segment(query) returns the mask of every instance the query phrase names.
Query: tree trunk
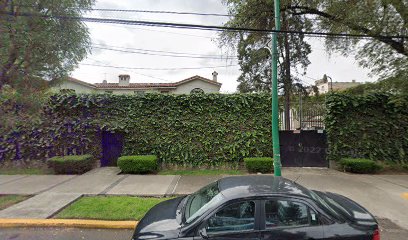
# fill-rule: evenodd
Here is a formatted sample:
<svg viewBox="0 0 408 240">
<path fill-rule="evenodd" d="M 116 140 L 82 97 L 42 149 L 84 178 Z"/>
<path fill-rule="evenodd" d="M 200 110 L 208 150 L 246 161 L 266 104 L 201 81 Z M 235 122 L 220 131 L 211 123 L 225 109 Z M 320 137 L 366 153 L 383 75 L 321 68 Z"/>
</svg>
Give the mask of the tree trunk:
<svg viewBox="0 0 408 240">
<path fill-rule="evenodd" d="M 285 53 L 284 54 L 284 100 L 285 98 L 284 105 L 284 115 L 285 120 L 284 122 L 285 130 L 289 130 L 291 129 L 290 112 L 290 96 L 292 83 L 291 82 L 290 58 L 290 50 L 289 41 L 288 39 L 289 35 L 287 34 L 283 34 L 284 48 Z M 288 22 L 286 18 L 285 12 L 282 13 L 283 26 L 283 30 L 288 30 Z"/>
</svg>

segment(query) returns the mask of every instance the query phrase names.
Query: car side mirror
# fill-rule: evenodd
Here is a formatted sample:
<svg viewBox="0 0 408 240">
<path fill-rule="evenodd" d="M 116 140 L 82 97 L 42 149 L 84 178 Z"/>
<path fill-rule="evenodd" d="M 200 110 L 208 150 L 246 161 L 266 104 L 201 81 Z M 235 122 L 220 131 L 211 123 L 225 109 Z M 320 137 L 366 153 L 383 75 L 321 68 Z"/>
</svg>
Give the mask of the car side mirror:
<svg viewBox="0 0 408 240">
<path fill-rule="evenodd" d="M 209 238 L 207 234 L 206 228 L 204 227 L 199 230 L 199 235 L 200 235 L 202 239 L 208 239 Z"/>
</svg>

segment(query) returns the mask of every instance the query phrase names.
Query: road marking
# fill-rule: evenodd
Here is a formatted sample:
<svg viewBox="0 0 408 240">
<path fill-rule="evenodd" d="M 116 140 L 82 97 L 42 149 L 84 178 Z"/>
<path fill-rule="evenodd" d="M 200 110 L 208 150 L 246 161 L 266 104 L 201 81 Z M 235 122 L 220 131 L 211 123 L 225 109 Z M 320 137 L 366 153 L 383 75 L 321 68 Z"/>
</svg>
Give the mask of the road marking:
<svg viewBox="0 0 408 240">
<path fill-rule="evenodd" d="M 407 193 L 403 193 L 402 196 L 404 198 L 408 200 L 408 191 Z"/>
</svg>

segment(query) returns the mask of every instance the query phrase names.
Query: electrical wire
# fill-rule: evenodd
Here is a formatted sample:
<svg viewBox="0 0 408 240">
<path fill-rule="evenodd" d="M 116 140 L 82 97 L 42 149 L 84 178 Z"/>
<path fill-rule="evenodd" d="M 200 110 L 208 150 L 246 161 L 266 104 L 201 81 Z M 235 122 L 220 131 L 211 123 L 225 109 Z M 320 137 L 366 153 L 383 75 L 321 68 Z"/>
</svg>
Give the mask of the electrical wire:
<svg viewBox="0 0 408 240">
<path fill-rule="evenodd" d="M 217 57 L 205 56 L 196 56 L 186 55 L 166 54 L 155 53 L 149 52 L 137 51 L 125 50 L 110 48 L 103 47 L 93 46 L 93 48 L 98 49 L 113 51 L 125 53 L 134 54 L 138 54 L 156 56 L 167 57 L 186 58 L 205 59 L 215 59 L 224 60 L 233 59 L 237 59 L 237 57 L 233 57 L 223 56 L 221 55 Z"/>
<path fill-rule="evenodd" d="M 171 68 L 156 68 L 136 67 L 128 67 L 118 66 L 104 65 L 92 64 L 84 63 L 80 63 L 80 65 L 90 66 L 101 67 L 112 68 L 125 69 L 142 70 L 161 71 L 166 71 L 185 70 L 189 70 L 204 69 L 223 68 L 234 67 L 239 65 L 227 65 L 221 66 L 201 67 L 191 67 Z"/>
<path fill-rule="evenodd" d="M 357 34 L 337 33 L 317 32 L 305 31 L 277 30 L 259 29 L 240 27 L 231 27 L 211 25 L 204 25 L 184 23 L 161 22 L 151 21 L 126 20 L 122 19 L 94 18 L 84 17 L 62 16 L 56 16 L 38 15 L 26 13 L 11 14 L 9 13 L 0 13 L 0 14 L 5 15 L 19 16 L 28 17 L 37 17 L 47 19 L 72 20 L 87 22 L 105 23 L 118 24 L 135 25 L 139 25 L 157 27 L 163 27 L 185 29 L 205 30 L 212 31 L 222 31 L 245 32 L 262 32 L 266 33 L 287 34 L 300 34 L 312 36 L 317 37 L 329 37 L 352 38 L 362 38 L 399 39 L 403 39 L 408 38 L 408 36 L 402 35 L 373 35 Z"/>
</svg>

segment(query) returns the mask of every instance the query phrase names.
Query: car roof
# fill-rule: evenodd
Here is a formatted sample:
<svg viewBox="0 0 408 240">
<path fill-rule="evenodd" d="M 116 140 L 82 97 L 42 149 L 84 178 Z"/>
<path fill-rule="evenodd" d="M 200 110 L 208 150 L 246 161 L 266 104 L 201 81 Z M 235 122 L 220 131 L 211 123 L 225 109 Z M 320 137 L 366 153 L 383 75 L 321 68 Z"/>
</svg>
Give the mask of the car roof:
<svg viewBox="0 0 408 240">
<path fill-rule="evenodd" d="M 218 185 L 221 192 L 223 196 L 229 200 L 238 198 L 242 198 L 256 196 L 279 195 L 296 195 L 304 197 L 310 198 L 309 190 L 302 186 L 292 181 L 282 177 L 277 177 L 270 175 L 250 175 L 248 176 L 240 176 L 228 177 L 218 180 Z"/>
</svg>

